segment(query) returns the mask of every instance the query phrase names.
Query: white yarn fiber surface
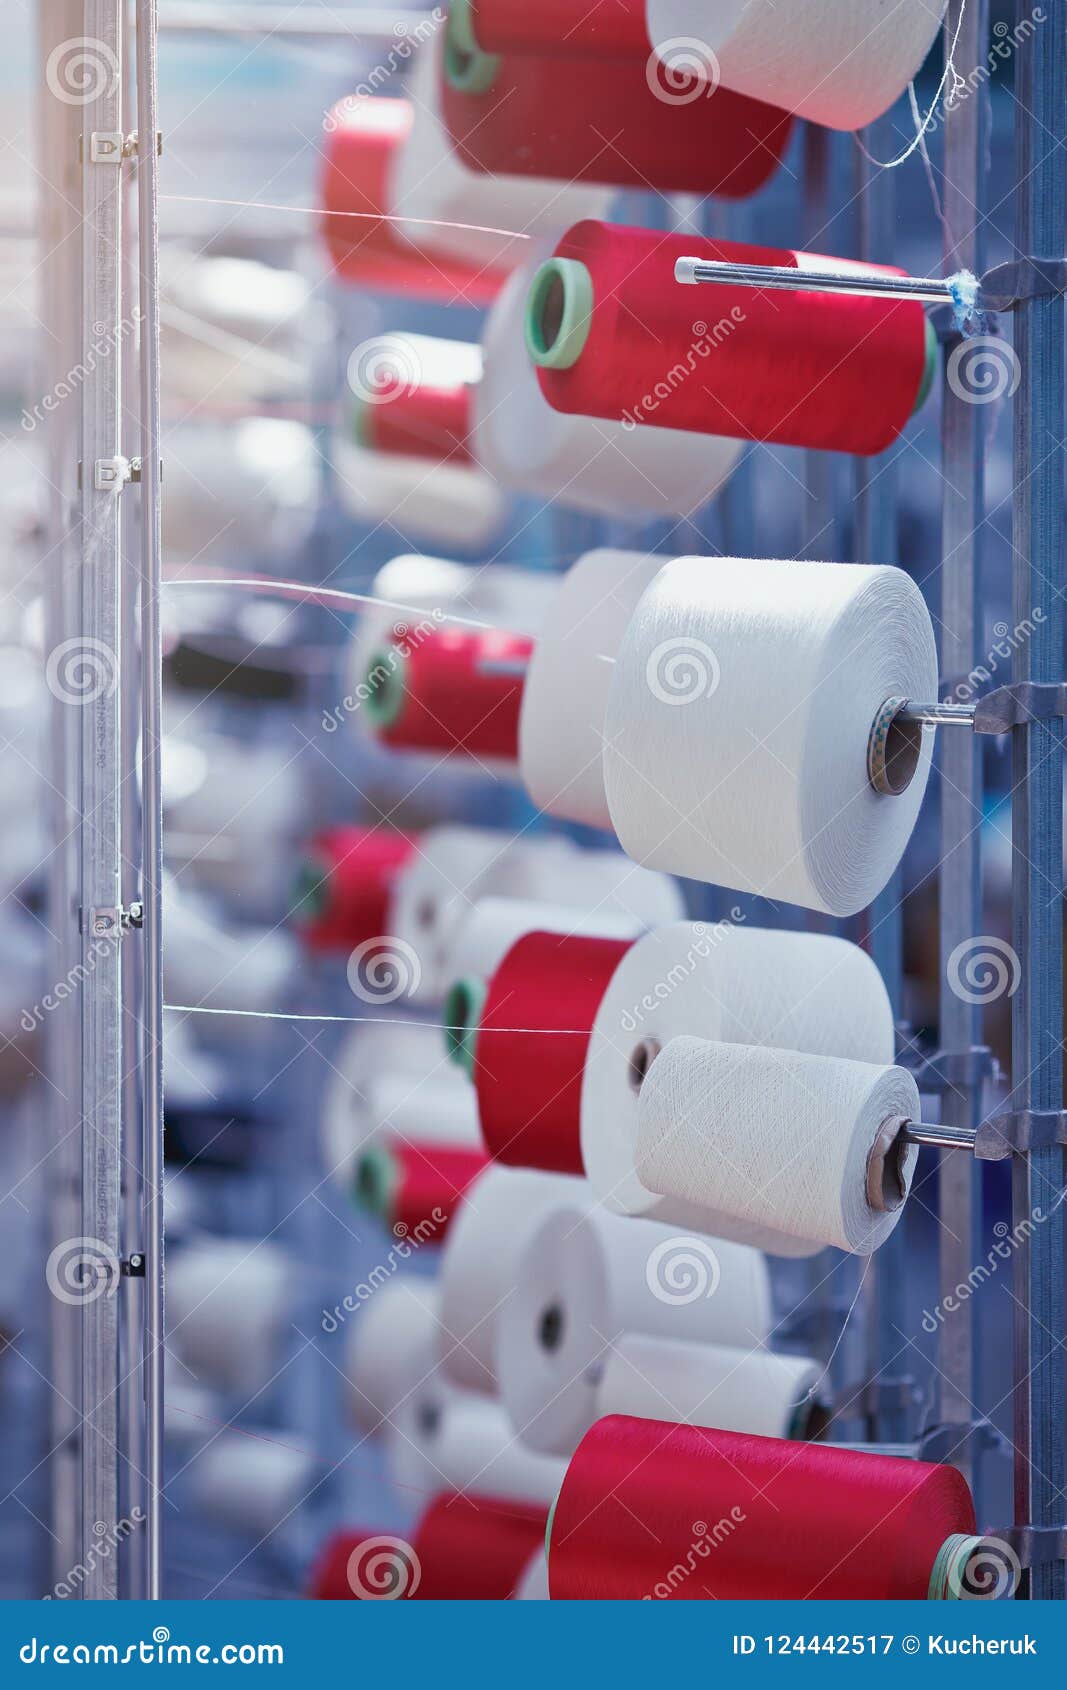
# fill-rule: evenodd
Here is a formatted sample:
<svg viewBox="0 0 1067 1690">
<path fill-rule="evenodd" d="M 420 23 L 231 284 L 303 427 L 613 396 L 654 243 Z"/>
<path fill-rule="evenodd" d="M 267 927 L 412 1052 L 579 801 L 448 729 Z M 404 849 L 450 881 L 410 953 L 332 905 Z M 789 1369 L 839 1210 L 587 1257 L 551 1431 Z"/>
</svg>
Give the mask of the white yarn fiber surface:
<svg viewBox="0 0 1067 1690">
<path fill-rule="evenodd" d="M 831 128 L 849 130 L 864 126 L 888 110 L 918 72 L 937 36 L 947 0 L 647 0 L 646 14 L 650 39 L 668 65 L 682 38 L 688 38 L 687 69 L 704 58 L 709 81 L 776 105 Z"/>
<path fill-rule="evenodd" d="M 434 1372 L 439 1346 L 439 1292 L 433 1283 L 420 1277 L 397 1278 L 379 1289 L 347 1317 L 351 1323 L 347 1344 L 346 1371 L 348 1386 L 346 1400 L 351 1420 L 358 1430 L 373 1433 L 390 1420 L 398 1407 Z"/>
<path fill-rule="evenodd" d="M 867 750 L 872 720 L 887 697 L 935 698 L 938 669 L 933 627 L 920 591 L 903 571 L 883 566 L 686 557 L 667 563 L 643 595 L 619 649 L 607 712 L 604 772 L 609 811 L 622 846 L 635 860 L 682 875 L 844 916 L 867 906 L 889 879 L 906 846 L 925 792 L 933 734 L 927 729 L 914 778 L 901 796 L 878 794 L 867 780 Z"/>
<path fill-rule="evenodd" d="M 428 1381 L 397 1410 L 387 1438 L 387 1461 L 390 1474 L 397 1486 L 428 1498 L 444 1490 L 547 1505 L 555 1499 L 565 1472 L 565 1462 L 532 1451 L 519 1438 L 499 1402 L 485 1396 L 459 1392 L 438 1376 Z"/>
<path fill-rule="evenodd" d="M 894 1058 L 894 1026 L 888 995 L 875 964 L 856 944 L 831 936 L 751 928 L 735 924 L 678 922 L 643 935 L 620 961 L 598 1010 L 585 1063 L 581 1112 L 582 1154 L 587 1177 L 598 1199 L 610 1210 L 709 1231 L 707 1219 L 696 1205 L 650 1191 L 637 1170 L 638 1097 L 630 1062 L 643 1042 L 653 1051 L 679 1036 L 798 1049 L 883 1064 Z M 770 1228 L 754 1229 L 746 1241 L 779 1254 L 811 1254 L 815 1246 Z"/>
<path fill-rule="evenodd" d="M 597 1417 L 618 1414 L 781 1438 L 790 1436 L 798 1407 L 804 1403 L 823 1370 L 817 1360 L 773 1353 L 765 1349 L 737 1348 L 674 1341 L 660 1337 L 634 1333 L 625 1335 L 608 1354 L 597 1395 Z"/>
<path fill-rule="evenodd" d="M 589 1195 L 586 1182 L 572 1177 L 490 1165 L 467 1192 L 450 1225 L 443 1251 L 440 1277 L 443 1373 L 454 1384 L 472 1392 L 496 1393 L 496 1327 L 502 1312 L 513 1295 L 519 1263 L 528 1239 L 546 1215 L 555 1207 L 584 1207 Z"/>
<path fill-rule="evenodd" d="M 714 1342 L 751 1347 L 766 1339 L 771 1320 L 769 1282 L 765 1260 L 758 1252 L 715 1238 L 682 1234 L 654 1222 L 618 1217 L 596 1208 L 585 1213 L 561 1207 L 548 1214 L 530 1238 L 517 1264 L 515 1290 L 501 1311 L 497 1326 L 497 1368 L 501 1399 L 515 1426 L 532 1448 L 568 1455 L 599 1414 L 599 1379 L 612 1345 L 636 1331 L 695 1344 Z"/>
<path fill-rule="evenodd" d="M 614 673 L 614 660 L 638 602 L 663 563 L 653 555 L 600 547 L 583 555 L 564 575 L 543 620 L 524 683 L 519 732 L 519 774 L 534 804 L 547 813 L 600 828 L 611 829 L 602 764 L 605 722 Z"/>
<path fill-rule="evenodd" d="M 765 1048 L 717 1043 L 685 1037 L 672 1040 L 650 1068 L 640 1094 L 637 1169 L 648 1188 L 704 1208 L 709 1229 L 742 1242 L 766 1228 L 856 1254 L 870 1254 L 891 1234 L 904 1208 L 877 1211 L 867 1197 L 867 1157 L 886 1118 L 921 1119 L 915 1079 L 902 1068 Z M 909 1188 L 917 1152 L 911 1148 L 904 1160 L 905 1189 Z"/>
</svg>

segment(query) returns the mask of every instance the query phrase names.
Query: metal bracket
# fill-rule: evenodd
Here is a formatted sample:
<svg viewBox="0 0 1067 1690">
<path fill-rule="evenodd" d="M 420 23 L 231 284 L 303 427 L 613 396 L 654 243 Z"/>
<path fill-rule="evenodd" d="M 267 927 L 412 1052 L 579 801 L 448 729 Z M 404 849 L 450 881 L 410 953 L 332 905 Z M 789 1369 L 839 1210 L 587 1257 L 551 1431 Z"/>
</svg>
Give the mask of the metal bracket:
<svg viewBox="0 0 1067 1690">
<path fill-rule="evenodd" d="M 120 165 L 125 155 L 126 139 L 120 130 L 115 132 L 92 132 L 89 137 L 89 161 L 95 164 Z"/>
<path fill-rule="evenodd" d="M 984 1533 L 984 1538 L 995 1538 L 1006 1544 L 1018 1558 L 1020 1565 L 1024 1569 L 1039 1565 L 1045 1565 L 1067 1559 L 1067 1526 L 1039 1527 L 1028 1525 L 1012 1525 Z"/>
<path fill-rule="evenodd" d="M 120 1263 L 122 1277 L 127 1278 L 146 1278 L 146 1258 L 142 1252 L 134 1252 Z"/>
<path fill-rule="evenodd" d="M 140 142 L 138 132 L 134 131 L 123 140 L 123 157 L 128 158 L 137 157 L 140 153 Z M 163 153 L 163 135 L 161 131 L 156 132 L 156 151 L 157 157 L 161 157 Z"/>
<path fill-rule="evenodd" d="M 973 1088 L 986 1080 L 995 1078 L 999 1070 L 990 1047 L 983 1045 L 972 1045 L 965 1050 L 955 1051 L 939 1051 L 908 1068 L 919 1089 L 934 1092 L 943 1092 L 959 1088 Z"/>
<path fill-rule="evenodd" d="M 1001 1160 L 1013 1154 L 1022 1154 L 1036 1149 L 1067 1145 L 1067 1112 L 1025 1110 L 1016 1112 L 1007 1111 L 994 1116 L 978 1125 L 973 1154 L 980 1160 Z"/>
<path fill-rule="evenodd" d="M 118 492 L 126 482 L 131 481 L 131 464 L 125 457 L 119 456 L 114 458 L 97 460 L 94 467 L 94 485 L 97 491 L 106 492 Z"/>
<path fill-rule="evenodd" d="M 1067 683 L 1042 683 L 1023 681 L 1001 687 L 979 699 L 974 710 L 974 732 L 986 734 L 1002 734 L 1028 722 L 1067 717 Z"/>
<path fill-rule="evenodd" d="M 119 936 L 127 930 L 140 928 L 143 924 L 144 907 L 141 901 L 137 900 L 126 906 L 91 907 L 88 913 L 88 932 L 95 938 L 109 938 Z M 85 932 L 84 919 L 80 925 Z"/>
<path fill-rule="evenodd" d="M 1067 291 L 1067 259 L 1030 256 L 1017 261 L 1009 261 L 993 267 L 982 279 L 980 289 L 982 303 L 986 309 L 998 311 L 1012 310 L 1019 304 L 1038 298 L 1054 297 Z"/>
<path fill-rule="evenodd" d="M 981 1420 L 971 1423 L 938 1423 L 919 1435 L 916 1448 L 916 1459 L 937 1464 L 950 1464 L 969 1456 L 986 1454 L 995 1451 L 1010 1453 L 1010 1447 L 1007 1441 L 990 1421 Z"/>
</svg>

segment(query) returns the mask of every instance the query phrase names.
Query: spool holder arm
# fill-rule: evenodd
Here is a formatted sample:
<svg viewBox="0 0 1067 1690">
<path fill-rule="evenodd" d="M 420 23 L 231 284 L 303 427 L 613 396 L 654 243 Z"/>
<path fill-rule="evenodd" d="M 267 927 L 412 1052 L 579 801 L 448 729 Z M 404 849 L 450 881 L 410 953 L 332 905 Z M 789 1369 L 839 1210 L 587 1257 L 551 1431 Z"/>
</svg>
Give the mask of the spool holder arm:
<svg viewBox="0 0 1067 1690">
<path fill-rule="evenodd" d="M 981 1161 L 1000 1160 L 1047 1146 L 1067 1146 L 1067 1112 L 1022 1110 L 1002 1112 L 980 1123 L 975 1129 L 923 1122 L 895 1116 L 885 1118 L 869 1150 L 866 1165 L 866 1188 L 869 1205 L 875 1212 L 888 1212 L 902 1207 L 907 1194 L 906 1163 L 910 1150 L 923 1145 L 942 1151 L 955 1149 L 968 1151 Z"/>
<path fill-rule="evenodd" d="M 869 275 L 857 272 L 807 269 L 801 266 L 771 266 L 687 257 L 677 259 L 674 269 L 675 282 L 685 285 L 718 284 L 749 286 L 767 291 L 786 290 L 797 292 L 836 293 L 947 306 L 969 318 L 986 311 L 1008 311 L 1030 300 L 1061 295 L 1067 290 L 1067 258 L 1029 257 L 993 267 L 979 282 L 969 278 L 974 297 L 966 298 L 960 284 L 963 277 L 925 278 Z"/>
<path fill-rule="evenodd" d="M 1042 1146 L 1067 1146 L 1067 1111 L 1008 1110 L 988 1118 L 975 1129 L 955 1128 L 940 1124 L 900 1120 L 896 1122 L 895 1142 L 903 1146 L 927 1146 L 939 1149 L 958 1149 L 971 1151 L 977 1159 L 989 1161 L 1001 1160 L 1015 1154 L 1023 1154 Z"/>
<path fill-rule="evenodd" d="M 1002 686 L 970 704 L 916 702 L 902 697 L 887 697 L 876 714 L 870 730 L 867 759 L 869 784 L 878 792 L 895 797 L 907 789 L 918 763 L 923 727 L 967 726 L 977 733 L 999 735 L 1031 722 L 1067 717 L 1067 682 L 1039 683 L 1024 681 Z"/>
</svg>

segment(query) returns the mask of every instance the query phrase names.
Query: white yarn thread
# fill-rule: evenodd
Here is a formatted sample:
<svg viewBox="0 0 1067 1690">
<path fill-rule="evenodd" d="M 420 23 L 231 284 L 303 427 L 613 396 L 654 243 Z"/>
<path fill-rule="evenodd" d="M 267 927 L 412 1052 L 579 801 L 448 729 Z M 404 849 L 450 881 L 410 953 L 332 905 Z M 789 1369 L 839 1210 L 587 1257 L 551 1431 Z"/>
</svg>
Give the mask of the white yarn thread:
<svg viewBox="0 0 1067 1690">
<path fill-rule="evenodd" d="M 528 1239 L 545 1215 L 558 1206 L 583 1207 L 589 1199 L 587 1183 L 572 1177 L 489 1166 L 468 1191 L 450 1225 L 443 1252 L 441 1275 L 442 1370 L 449 1380 L 471 1392 L 496 1392 L 496 1323 L 515 1286 L 518 1264 Z"/>
<path fill-rule="evenodd" d="M 372 451 L 337 432 L 331 444 L 332 466 L 339 499 L 350 516 L 371 526 L 394 522 L 404 535 L 432 546 L 448 545 L 477 551 L 487 546 L 502 527 L 507 507 L 506 497 L 483 470 L 466 462 L 436 463 L 423 457 Z"/>
<path fill-rule="evenodd" d="M 781 107 L 832 129 L 854 130 L 872 122 L 890 108 L 918 72 L 936 38 L 948 0 L 809 0 L 647 0 L 646 15 L 650 40 L 666 63 L 679 38 L 695 39 L 702 47 L 710 69 L 722 86 Z"/>
<path fill-rule="evenodd" d="M 891 1234 L 904 1206 L 883 1210 L 872 1209 L 867 1188 L 869 1152 L 887 1118 L 921 1119 L 914 1077 L 898 1067 L 682 1037 L 671 1041 L 649 1069 L 640 1096 L 637 1167 L 640 1178 L 651 1189 L 700 1206 L 715 1233 L 745 1242 L 753 1229 L 775 1228 L 790 1236 L 868 1256 Z M 902 1159 L 901 1172 L 906 1194 L 917 1157 L 913 1147 Z"/>
<path fill-rule="evenodd" d="M 373 1434 L 391 1419 L 400 1404 L 433 1372 L 439 1347 L 439 1293 L 435 1285 L 421 1278 L 407 1277 L 389 1282 L 358 1308 L 352 1319 L 346 1359 L 347 1403 L 350 1419 L 358 1430 Z"/>
<path fill-rule="evenodd" d="M 390 1474 L 397 1486 L 431 1496 L 445 1490 L 548 1506 L 555 1499 L 564 1476 L 565 1462 L 534 1452 L 520 1440 L 500 1404 L 489 1397 L 457 1391 L 439 1376 L 433 1376 L 397 1408 L 387 1435 L 387 1461 Z"/>
<path fill-rule="evenodd" d="M 257 1545 L 286 1525 L 312 1491 L 314 1483 L 314 1457 L 310 1451 L 294 1445 L 249 1438 L 227 1430 L 213 1439 L 188 1463 L 190 1488 L 195 1507 L 213 1524 L 251 1538 Z"/>
<path fill-rule="evenodd" d="M 605 787 L 613 825 L 623 847 L 637 862 L 844 917 L 868 905 L 887 882 L 906 848 L 924 793 L 933 746 L 928 730 L 909 788 L 897 797 L 877 793 L 868 781 L 867 756 L 871 724 L 886 697 L 936 697 L 937 654 L 930 617 L 919 589 L 903 571 L 885 566 L 686 557 L 667 562 L 643 595 L 618 652 L 608 704 L 604 758 Z"/>
<path fill-rule="evenodd" d="M 587 1176 L 598 1200 L 617 1212 L 654 1218 L 680 1227 L 708 1228 L 698 1208 L 649 1191 L 637 1172 L 638 1094 L 633 1082 L 632 1059 L 643 1042 L 653 1052 L 680 1035 L 798 1049 L 883 1064 L 894 1058 L 894 1028 L 891 1004 L 876 965 L 858 946 L 837 937 L 718 924 L 679 922 L 646 934 L 622 957 L 597 1011 L 584 1069 L 581 1112 L 582 1156 Z M 782 1254 L 811 1254 L 814 1246 L 769 1229 L 754 1229 L 746 1241 Z"/>
<path fill-rule="evenodd" d="M 226 1394 L 242 1393 L 241 1401 L 249 1401 L 272 1378 L 279 1364 L 295 1288 L 292 1262 L 276 1244 L 248 1239 L 201 1238 L 189 1244 L 168 1261 L 168 1347 L 197 1381 Z"/>
<path fill-rule="evenodd" d="M 820 1379 L 821 1364 L 809 1358 L 777 1354 L 764 1349 L 748 1349 L 670 1340 L 644 1334 L 625 1334 L 607 1355 L 597 1395 L 596 1416 L 619 1414 L 780 1438 L 789 1437 L 794 1430 L 796 1417 Z"/>
<path fill-rule="evenodd" d="M 544 618 L 524 683 L 519 728 L 519 764 L 521 777 L 532 800 L 544 812 L 599 828 L 610 828 L 602 764 L 605 721 L 613 674 L 613 660 L 641 596 L 662 565 L 662 558 L 637 552 L 600 547 L 583 555 L 562 578 Z"/>
<path fill-rule="evenodd" d="M 561 1207 L 546 1215 L 517 1262 L 514 1289 L 501 1310 L 497 1326 L 497 1371 L 502 1402 L 527 1443 L 547 1453 L 569 1454 L 600 1412 L 599 1380 L 609 1349 L 627 1334 L 638 1332 L 693 1344 L 716 1342 L 748 1349 L 765 1341 L 771 1322 L 769 1281 L 765 1259 L 755 1250 L 704 1235 L 685 1236 L 654 1222 L 626 1219 L 595 1209 L 583 1214 Z"/>
</svg>

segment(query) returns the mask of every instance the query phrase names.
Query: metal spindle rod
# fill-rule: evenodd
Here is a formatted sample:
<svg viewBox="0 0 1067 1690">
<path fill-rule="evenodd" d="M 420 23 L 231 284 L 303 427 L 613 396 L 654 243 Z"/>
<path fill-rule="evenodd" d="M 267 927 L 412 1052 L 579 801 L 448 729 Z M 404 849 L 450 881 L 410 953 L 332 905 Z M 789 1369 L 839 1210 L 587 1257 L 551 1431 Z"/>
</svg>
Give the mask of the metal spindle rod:
<svg viewBox="0 0 1067 1690">
<path fill-rule="evenodd" d="M 1059 1111 L 1063 1106 L 1063 722 L 1056 719 L 1019 723 L 1012 733 L 1013 944 L 1021 967 L 1012 1008 L 1012 1106 L 1024 1110 Z M 1053 1530 L 1063 1522 L 1067 1487 L 1064 1356 L 1067 1231 L 1061 1194 L 1067 1173 L 1063 1146 L 1038 1147 L 1014 1159 L 1013 1220 L 1017 1228 L 1040 1212 L 1043 1219 L 1015 1252 L 1015 1519 L 1019 1526 Z M 1013 535 L 1014 615 L 1033 618 L 1034 634 L 1013 651 L 1012 682 L 1050 684 L 1062 678 L 1064 650 L 1064 299 L 1060 295 L 1022 302 L 1012 323 L 1019 378 L 1014 401 Z M 1067 0 L 1046 0 L 1039 30 L 1032 29 L 1029 0 L 1017 0 L 1016 21 L 1020 43 L 1013 62 L 1016 136 L 1016 252 L 1062 251 L 1067 220 L 1067 181 L 1062 167 L 1067 130 Z M 1063 1560 L 1035 1562 L 1028 1575 L 1028 1594 L 1035 1599 L 1064 1599 L 1067 1584 Z"/>
<path fill-rule="evenodd" d="M 144 1333 L 147 1596 L 152 1600 L 162 1596 L 163 1418 L 164 1404 L 163 1072 L 162 895 L 163 863 L 161 750 L 162 746 L 162 640 L 159 605 L 162 580 L 161 515 L 158 213 L 158 115 L 157 0 L 137 0 L 137 38 L 138 187 L 141 331 L 141 633 L 142 689 L 141 729 L 143 965 L 142 1045 L 143 1119 L 143 1193 L 145 1272 Z"/>
<path fill-rule="evenodd" d="M 364 43 L 395 41 L 402 36 L 406 27 L 413 28 L 432 16 L 426 10 L 330 8 L 325 5 L 312 16 L 305 18 L 295 16 L 291 5 L 213 5 L 210 11 L 201 6 L 177 3 L 165 5 L 158 22 L 159 32 L 208 36 L 223 35 L 292 38 L 306 40 L 329 40 L 348 39 Z"/>
<path fill-rule="evenodd" d="M 126 687 L 102 682 L 87 695 L 81 707 L 80 862 L 79 908 L 66 916 L 80 927 L 83 975 L 80 992 L 82 1014 L 80 1116 L 82 1163 L 82 1245 L 101 1291 L 81 1303 L 81 1382 L 82 1550 L 89 1570 L 79 1593 L 84 1600 L 115 1600 L 118 1596 L 118 1557 L 89 1554 L 98 1521 L 113 1531 L 119 1519 L 120 1420 L 119 1415 L 119 1343 L 124 1010 L 122 991 L 121 852 L 121 715 Z M 82 34 L 102 63 L 114 65 L 114 79 L 96 78 L 91 97 L 80 104 L 82 213 L 82 364 L 87 370 L 81 393 L 80 646 L 96 663 L 121 680 L 121 426 L 123 178 L 110 139 L 121 132 L 125 9 L 119 0 L 84 0 Z M 91 356 L 101 345 L 111 348 L 111 356 Z"/>
<path fill-rule="evenodd" d="M 908 700 L 899 712 L 899 719 L 924 725 L 943 726 L 973 726 L 975 715 L 975 705 L 943 703 L 917 703 Z"/>
<path fill-rule="evenodd" d="M 976 1130 L 964 1127 L 958 1127 L 937 1123 L 906 1122 L 900 1135 L 907 1144 L 931 1146 L 940 1149 L 952 1149 L 973 1150 L 976 1142 Z"/>
<path fill-rule="evenodd" d="M 746 286 L 769 291 L 836 293 L 955 306 L 954 291 L 948 282 L 941 279 L 870 275 L 858 272 L 806 269 L 801 267 L 761 265 L 683 257 L 676 261 L 674 274 L 676 282 L 687 285 L 716 283 Z"/>
</svg>

